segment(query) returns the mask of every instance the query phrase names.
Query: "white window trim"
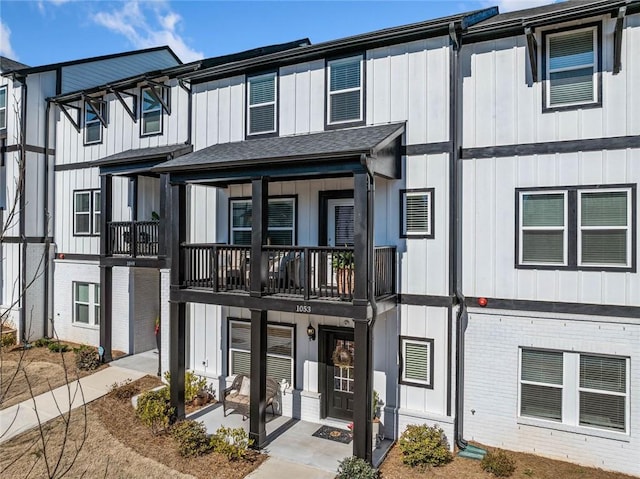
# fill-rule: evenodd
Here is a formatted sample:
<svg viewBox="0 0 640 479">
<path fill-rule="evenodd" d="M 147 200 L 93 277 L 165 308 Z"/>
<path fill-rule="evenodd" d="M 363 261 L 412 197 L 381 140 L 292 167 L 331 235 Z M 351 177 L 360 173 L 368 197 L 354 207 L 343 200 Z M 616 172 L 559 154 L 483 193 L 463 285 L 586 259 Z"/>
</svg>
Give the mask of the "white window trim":
<svg viewBox="0 0 640 479">
<path fill-rule="evenodd" d="M 517 408 L 516 415 L 518 423 L 589 435 L 614 439 L 621 439 L 627 441 L 631 431 L 630 426 L 631 403 L 630 398 L 630 358 L 622 356 L 615 356 L 584 352 L 564 351 L 554 351 L 563 353 L 562 416 L 561 421 L 538 417 L 521 415 L 522 384 L 531 384 L 552 387 L 559 386 L 549 383 L 539 383 L 522 380 L 522 349 L 534 350 L 538 348 L 520 347 L 518 353 L 518 366 L 517 370 L 518 378 Z M 579 404 L 581 391 L 591 392 L 621 396 L 625 396 L 625 430 L 623 431 L 580 424 Z M 598 356 L 613 357 L 619 359 L 625 359 L 626 379 L 626 385 L 625 394 L 608 391 L 595 390 L 580 387 L 580 359 L 581 355 L 590 356 Z"/>
<path fill-rule="evenodd" d="M 287 326 L 268 323 L 267 328 L 267 332 L 270 328 L 286 330 L 290 332 L 291 341 L 292 347 L 291 356 L 281 355 L 271 353 L 267 353 L 266 356 L 276 358 L 290 360 L 291 368 L 290 376 L 295 383 L 295 330 L 293 326 Z M 233 377 L 236 373 L 232 371 L 233 363 L 231 357 L 233 352 L 239 352 L 251 354 L 251 350 L 240 349 L 231 347 L 232 341 L 231 341 L 233 325 L 235 324 L 239 324 L 250 327 L 250 323 L 245 321 L 233 320 L 229 320 L 229 341 L 227 358 L 229 367 L 229 375 Z"/>
<path fill-rule="evenodd" d="M 162 114 L 163 109 L 161 104 L 154 108 L 145 109 L 144 100 L 144 95 L 146 91 L 150 91 L 152 89 L 149 87 L 145 87 L 141 89 L 140 105 L 141 111 L 141 135 L 144 136 L 152 135 L 161 134 L 163 129 L 162 120 L 163 115 Z M 150 113 L 160 112 L 159 130 L 155 131 L 145 131 L 145 125 L 146 115 L 150 114 Z M 164 88 L 161 94 L 164 95 Z M 153 95 L 149 95 L 153 98 Z"/>
<path fill-rule="evenodd" d="M 402 366 L 401 383 L 409 386 L 413 385 L 422 387 L 433 388 L 433 376 L 434 366 L 432 362 L 434 358 L 434 353 L 433 349 L 434 345 L 434 340 L 430 338 L 421 338 L 405 337 L 401 336 L 401 347 L 402 361 L 401 368 Z M 407 359 L 406 346 L 408 344 L 427 345 L 427 351 L 429 364 L 427 366 L 428 379 L 425 381 L 406 377 L 406 363 Z"/>
<path fill-rule="evenodd" d="M 420 237 L 433 237 L 433 203 L 434 189 L 424 189 L 422 190 L 406 190 L 402 192 L 402 229 L 401 236 L 406 237 L 411 237 L 415 236 Z M 428 196 L 428 212 L 427 231 L 408 231 L 407 220 L 407 196 Z"/>
<path fill-rule="evenodd" d="M 546 65 L 545 80 L 548 86 L 548 92 L 546 100 L 546 108 L 568 107 L 582 105 L 588 105 L 598 103 L 598 66 L 599 62 L 598 53 L 599 48 L 598 41 L 598 26 L 594 26 L 547 34 L 545 38 L 546 43 L 545 47 L 546 53 Z M 552 69 L 550 66 L 550 42 L 551 38 L 564 36 L 582 32 L 591 30 L 593 35 L 593 45 L 594 59 L 593 63 L 585 64 L 569 67 Z M 575 102 L 551 104 L 551 74 L 560 72 L 576 70 L 589 67 L 593 67 L 593 85 L 592 100 Z"/>
<path fill-rule="evenodd" d="M 632 243 L 632 205 L 631 203 L 632 193 L 630 188 L 604 188 L 600 189 L 578 189 L 577 208 L 577 264 L 582 267 L 625 268 L 631 267 Z M 606 193 L 621 192 L 625 192 L 627 199 L 627 226 L 582 226 L 582 195 L 585 193 Z M 626 241 L 627 248 L 626 251 L 626 264 L 592 263 L 583 264 L 582 259 L 582 231 L 597 230 L 627 230 Z"/>
<path fill-rule="evenodd" d="M 273 133 L 277 132 L 277 120 L 278 110 L 277 106 L 278 98 L 278 74 L 275 72 L 271 72 L 265 74 L 247 77 L 247 82 L 248 91 L 247 100 L 247 136 L 252 136 Z M 251 109 L 258 107 L 267 106 L 269 105 L 274 105 L 273 129 L 264 131 L 254 132 L 250 132 L 251 118 Z M 253 80 L 257 80 L 269 77 L 274 77 L 274 101 L 252 104 L 250 101 L 251 95 L 251 85 Z"/>
<path fill-rule="evenodd" d="M 290 201 L 292 204 L 292 212 L 293 216 L 292 221 L 292 227 L 267 227 L 267 236 L 269 231 L 291 231 L 292 235 L 292 243 L 295 243 L 296 233 L 296 220 L 297 212 L 296 210 L 297 204 L 295 197 L 291 196 L 284 197 L 270 198 L 269 197 L 268 202 L 277 201 Z M 233 205 L 239 203 L 251 203 L 252 199 L 230 199 L 230 211 L 229 215 L 230 229 L 229 227 L 230 236 L 229 240 L 230 244 L 236 244 L 234 241 L 234 231 L 246 231 L 251 232 L 252 227 L 235 227 L 233 224 Z M 267 215 L 268 213 L 268 207 L 267 209 Z"/>
<path fill-rule="evenodd" d="M 519 197 L 519 228 L 520 232 L 519 237 L 519 253 L 518 264 L 522 265 L 559 266 L 568 266 L 568 260 L 568 190 L 542 190 L 540 191 L 521 191 Z M 543 195 L 550 195 L 553 194 L 563 194 L 563 220 L 564 226 L 551 226 L 535 227 L 529 226 L 525 227 L 523 224 L 524 216 L 524 205 L 523 200 L 524 196 Z M 524 252 L 523 243 L 525 231 L 559 231 L 563 230 L 563 259 L 562 263 L 544 262 L 526 262 L 523 260 Z"/>
<path fill-rule="evenodd" d="M 100 234 L 100 224 L 101 206 L 101 201 L 96 199 L 96 197 L 101 195 L 101 190 L 94 190 L 91 198 L 92 212 L 91 219 L 92 217 L 92 234 Z"/>
<path fill-rule="evenodd" d="M 364 95 L 363 81 L 364 79 L 364 59 L 362 55 L 359 55 L 350 57 L 331 60 L 327 62 L 328 73 L 327 80 L 327 125 L 336 125 L 363 121 L 364 107 L 363 103 Z M 354 91 L 359 91 L 360 93 L 359 97 L 360 101 L 359 117 L 340 121 L 331 121 L 331 95 L 352 92 Z M 350 88 L 332 91 L 331 90 L 331 69 L 333 65 L 344 63 L 350 63 L 356 59 L 358 59 L 360 66 L 360 86 L 356 88 Z"/>
<path fill-rule="evenodd" d="M 73 312 L 72 310 L 73 323 L 75 326 L 95 328 L 98 328 L 100 324 L 100 317 L 96 315 L 96 308 L 100 309 L 100 299 L 98 289 L 101 286 L 97 283 L 83 282 L 78 282 L 74 281 L 72 284 L 72 291 L 73 299 L 72 304 Z M 77 321 L 76 308 L 77 304 L 85 305 L 88 306 L 88 323 Z M 89 295 L 88 302 L 82 302 L 77 299 L 77 285 L 89 285 Z"/>
<path fill-rule="evenodd" d="M 96 117 L 95 119 L 91 121 L 87 120 L 87 108 L 89 108 L 95 113 L 100 115 L 104 115 L 105 108 L 105 104 L 102 100 L 98 104 L 100 105 L 99 112 L 96 111 L 93 105 L 86 100 L 84 103 L 84 141 L 85 145 L 89 145 L 98 144 L 102 142 L 103 138 L 102 125 L 100 119 Z M 89 127 L 96 124 L 98 125 L 99 137 L 97 140 L 92 141 L 88 141 L 87 136 Z"/>
<path fill-rule="evenodd" d="M 74 219 L 73 223 L 74 227 L 74 235 L 79 236 L 90 236 L 92 233 L 91 229 L 92 217 L 92 210 L 91 206 L 92 202 L 92 190 L 81 190 L 79 191 L 74 191 L 73 196 L 73 211 Z M 89 210 L 80 212 L 76 210 L 77 203 L 76 198 L 81 195 L 89 195 Z M 78 231 L 78 222 L 77 220 L 78 216 L 87 216 L 89 219 L 88 223 L 89 227 L 89 231 Z"/>
<path fill-rule="evenodd" d="M 5 97 L 5 104 L 4 106 L 0 106 L 0 117 L 4 117 L 4 125 L 0 125 L 0 131 L 5 130 L 6 130 L 7 126 L 7 115 L 8 93 L 8 89 L 7 85 L 2 85 L 4 86 L 0 86 L 0 91 L 4 90 L 5 92 L 4 99 Z"/>
</svg>

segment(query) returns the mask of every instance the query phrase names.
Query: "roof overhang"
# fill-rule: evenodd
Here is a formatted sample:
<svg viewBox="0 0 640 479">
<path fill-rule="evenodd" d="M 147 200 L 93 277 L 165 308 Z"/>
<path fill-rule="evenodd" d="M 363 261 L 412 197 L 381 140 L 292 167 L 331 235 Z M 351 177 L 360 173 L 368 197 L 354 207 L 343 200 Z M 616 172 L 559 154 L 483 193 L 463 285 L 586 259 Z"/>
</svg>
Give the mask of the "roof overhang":
<svg viewBox="0 0 640 479">
<path fill-rule="evenodd" d="M 395 179 L 400 177 L 401 139 L 405 128 L 404 123 L 389 124 L 328 131 L 295 136 L 266 138 L 214 145 L 158 165 L 152 171 L 159 173 L 170 173 L 171 183 L 200 183 L 220 185 L 244 182 L 260 176 L 278 178 L 282 181 L 314 177 L 349 176 L 354 173 L 368 170 L 378 176 Z"/>
<path fill-rule="evenodd" d="M 182 156 L 191 152 L 193 148 L 191 144 L 176 144 L 163 146 L 136 149 L 132 149 L 102 158 L 94 161 L 92 165 L 100 168 L 100 175 L 108 174 L 128 176 L 145 174 L 155 176 L 158 174 L 151 170 L 156 166 L 168 160 Z"/>
</svg>

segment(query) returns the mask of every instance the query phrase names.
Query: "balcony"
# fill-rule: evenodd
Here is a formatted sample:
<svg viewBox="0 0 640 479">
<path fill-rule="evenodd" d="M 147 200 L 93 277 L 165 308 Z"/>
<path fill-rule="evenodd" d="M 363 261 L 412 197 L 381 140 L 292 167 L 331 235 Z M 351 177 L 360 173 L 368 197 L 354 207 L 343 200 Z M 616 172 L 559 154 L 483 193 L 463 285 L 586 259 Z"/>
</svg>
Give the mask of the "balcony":
<svg viewBox="0 0 640 479">
<path fill-rule="evenodd" d="M 157 257 L 159 253 L 159 221 L 127 221 L 123 222 L 107 222 L 107 256 L 121 256 L 134 258 L 141 257 Z"/>
<path fill-rule="evenodd" d="M 262 250 L 263 258 L 262 264 L 266 267 L 266 280 L 262 284 L 261 295 L 287 297 L 296 300 L 352 301 L 356 278 L 356 268 L 353 248 L 339 247 L 264 246 Z M 184 288 L 206 289 L 216 293 L 221 292 L 248 294 L 250 290 L 251 276 L 250 247 L 219 244 L 185 244 L 181 247 L 184 260 Z M 375 285 L 375 298 L 383 298 L 395 294 L 396 250 L 394 246 L 375 247 L 374 267 Z"/>
</svg>

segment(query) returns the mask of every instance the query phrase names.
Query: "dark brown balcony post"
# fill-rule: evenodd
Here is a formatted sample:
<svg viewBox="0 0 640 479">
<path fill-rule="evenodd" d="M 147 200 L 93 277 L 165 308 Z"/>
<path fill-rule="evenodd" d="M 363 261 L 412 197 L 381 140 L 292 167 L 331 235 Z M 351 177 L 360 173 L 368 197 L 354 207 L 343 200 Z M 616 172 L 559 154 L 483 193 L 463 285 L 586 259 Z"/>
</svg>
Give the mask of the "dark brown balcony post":
<svg viewBox="0 0 640 479">
<path fill-rule="evenodd" d="M 106 362 L 112 361 L 112 267 L 100 264 L 100 345 L 104 350 L 103 360 Z M 100 177 L 101 185 L 100 252 L 101 261 L 111 254 L 112 242 L 109 227 L 112 217 L 112 212 L 111 208 L 112 200 L 112 175 L 103 175 Z"/>
<path fill-rule="evenodd" d="M 261 296 L 264 287 L 267 283 L 267 274 L 266 267 L 267 263 L 262 259 L 262 247 L 266 242 L 268 226 L 268 178 L 262 177 L 252 180 L 252 234 L 251 255 L 250 259 L 251 267 L 250 290 L 250 295 L 256 297 Z"/>
<path fill-rule="evenodd" d="M 368 191 L 369 179 L 366 173 L 354 174 L 354 257 L 355 271 L 353 300 L 354 305 L 367 306 L 368 292 L 368 272 L 369 260 L 368 223 L 369 211 Z"/>
<path fill-rule="evenodd" d="M 267 311 L 261 310 L 251 310 L 251 361 L 250 404 L 249 408 L 250 412 L 250 421 L 249 438 L 253 440 L 253 447 L 259 449 L 263 447 L 266 440 L 266 383 L 267 371 L 266 367 L 267 333 Z"/>
</svg>

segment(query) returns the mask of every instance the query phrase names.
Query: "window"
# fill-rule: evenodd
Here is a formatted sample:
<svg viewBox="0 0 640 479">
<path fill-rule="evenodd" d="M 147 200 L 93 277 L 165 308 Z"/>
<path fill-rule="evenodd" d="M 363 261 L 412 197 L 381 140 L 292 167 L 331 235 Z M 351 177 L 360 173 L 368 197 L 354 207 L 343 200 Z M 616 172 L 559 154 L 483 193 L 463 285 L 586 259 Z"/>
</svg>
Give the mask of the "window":
<svg viewBox="0 0 640 479">
<path fill-rule="evenodd" d="M 433 203 L 434 189 L 412 189 L 408 190 L 401 190 L 401 212 L 400 210 L 401 237 L 406 238 L 434 238 L 433 221 Z"/>
<path fill-rule="evenodd" d="M 546 71 L 545 78 L 547 86 L 546 107 L 550 108 L 591 104 L 596 104 L 599 100 L 598 74 L 599 70 L 599 27 L 595 25 L 588 27 L 561 32 L 545 34 L 544 38 Z"/>
<path fill-rule="evenodd" d="M 100 118 L 101 116 L 104 120 L 104 115 L 106 110 L 105 106 L 106 106 L 105 102 L 99 101 L 95 101 L 91 102 L 85 101 L 84 105 L 85 107 L 85 122 L 84 126 L 85 130 L 85 144 L 91 144 L 100 143 L 102 140 L 102 124 Z"/>
<path fill-rule="evenodd" d="M 433 389 L 433 384 L 432 380 L 433 374 L 433 339 L 429 339 L 409 337 L 400 337 L 400 345 L 401 383 L 409 385 Z"/>
<path fill-rule="evenodd" d="M 277 100 L 277 76 L 275 72 L 262 75 L 249 77 L 247 81 L 248 89 L 248 135 L 272 133 L 276 132 Z"/>
<path fill-rule="evenodd" d="M 334 60 L 328 62 L 328 91 L 327 112 L 328 124 L 337 124 L 364 121 L 363 108 L 363 89 L 362 85 L 363 71 L 363 65 L 362 56 L 351 57 Z"/>
<path fill-rule="evenodd" d="M 270 198 L 268 205 L 268 221 L 267 244 L 274 245 L 290 245 L 294 244 L 295 238 L 295 223 L 296 211 L 295 198 Z M 231 243 L 235 245 L 251 245 L 252 203 L 250 199 L 237 199 L 235 200 L 230 200 L 231 218 Z"/>
<path fill-rule="evenodd" d="M 142 136 L 162 133 L 162 105 L 153 93 L 157 93 L 159 89 L 154 89 L 152 93 L 152 88 L 143 88 L 141 93 L 142 97 L 141 107 L 142 111 L 141 115 L 142 119 L 141 125 L 142 131 L 141 130 Z M 160 91 L 164 92 L 164 87 Z"/>
<path fill-rule="evenodd" d="M 100 284 L 73 282 L 73 319 L 75 323 L 97 326 L 100 324 Z"/>
<path fill-rule="evenodd" d="M 279 382 L 286 380 L 290 385 L 294 385 L 294 326 L 267 325 L 267 376 L 272 378 Z M 229 322 L 230 333 L 229 350 L 229 375 L 242 374 L 250 375 L 251 324 L 247 322 L 233 320 Z"/>
<path fill-rule="evenodd" d="M 581 426 L 618 432 L 628 432 L 629 402 L 628 369 L 628 358 L 605 356 L 572 352 L 551 351 L 522 348 L 520 352 L 520 403 L 519 416 L 546 420 L 574 426 Z"/>
<path fill-rule="evenodd" d="M 7 86 L 2 86 L 0 89 L 0 130 L 5 130 L 7 125 Z"/>
<path fill-rule="evenodd" d="M 83 191 L 74 191 L 74 235 L 100 235 L 101 194 L 99 190 L 87 190 Z"/>
<path fill-rule="evenodd" d="M 636 186 L 567 187 L 531 190 L 517 190 L 518 227 L 517 256 L 517 266 L 521 268 L 601 270 L 612 270 L 631 271 L 635 269 L 634 246 L 636 239 L 633 226 L 633 209 L 635 204 Z"/>
</svg>

